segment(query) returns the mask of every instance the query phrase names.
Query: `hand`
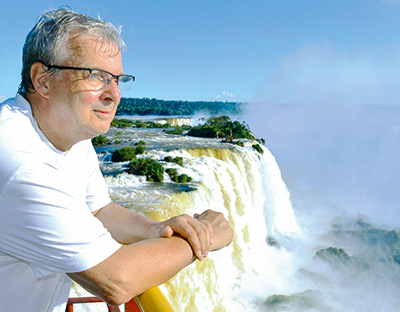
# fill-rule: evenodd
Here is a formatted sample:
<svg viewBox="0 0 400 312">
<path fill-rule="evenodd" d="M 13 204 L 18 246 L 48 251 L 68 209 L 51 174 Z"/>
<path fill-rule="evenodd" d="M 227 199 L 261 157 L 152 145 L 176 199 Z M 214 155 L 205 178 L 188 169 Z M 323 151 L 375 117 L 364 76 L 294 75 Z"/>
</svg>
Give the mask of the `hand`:
<svg viewBox="0 0 400 312">
<path fill-rule="evenodd" d="M 227 246 L 232 242 L 234 233 L 229 223 L 225 218 L 223 214 L 212 210 L 207 210 L 201 214 L 195 214 L 194 216 L 197 220 L 208 223 L 211 227 L 213 232 L 213 239 L 211 247 L 211 251 L 217 250 Z"/>
<path fill-rule="evenodd" d="M 170 237 L 175 234 L 178 234 L 188 241 L 192 248 L 196 256 L 199 260 L 203 260 L 208 254 L 210 247 L 213 242 L 213 229 L 210 223 L 204 218 L 194 218 L 188 215 L 184 214 L 165 221 L 156 223 L 152 225 L 153 237 Z"/>
</svg>

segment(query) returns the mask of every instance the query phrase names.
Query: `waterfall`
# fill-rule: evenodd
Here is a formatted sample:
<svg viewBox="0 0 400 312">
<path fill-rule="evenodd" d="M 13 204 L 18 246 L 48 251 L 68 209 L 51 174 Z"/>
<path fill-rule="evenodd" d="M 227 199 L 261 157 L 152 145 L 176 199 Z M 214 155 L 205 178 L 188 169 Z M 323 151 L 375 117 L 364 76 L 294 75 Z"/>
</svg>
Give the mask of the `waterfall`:
<svg viewBox="0 0 400 312">
<path fill-rule="evenodd" d="M 235 235 L 231 245 L 219 251 L 210 253 L 208 258 L 201 262 L 197 261 L 183 270 L 160 288 L 177 311 L 258 311 L 268 295 L 285 288 L 285 279 L 279 278 L 279 269 L 285 263 L 284 272 L 291 271 L 290 256 L 282 246 L 289 244 L 293 238 L 301 236 L 301 231 L 296 221 L 289 197 L 289 193 L 282 179 L 277 163 L 269 150 L 263 147 L 263 155 L 252 148 L 250 142 L 244 147 L 218 143 L 213 147 L 202 148 L 197 146 L 177 149 L 160 149 L 148 151 L 146 156 L 161 160 L 166 156 L 180 157 L 184 159 L 183 167 L 169 163 L 164 167 L 174 167 L 180 174 L 185 173 L 193 179 L 191 183 L 183 185 L 172 183 L 166 174 L 164 183 L 145 182 L 143 178 L 124 173 L 105 177 L 112 199 L 122 205 L 139 213 L 161 220 L 183 213 L 192 214 L 210 209 L 222 212 L 232 225 Z"/>
</svg>

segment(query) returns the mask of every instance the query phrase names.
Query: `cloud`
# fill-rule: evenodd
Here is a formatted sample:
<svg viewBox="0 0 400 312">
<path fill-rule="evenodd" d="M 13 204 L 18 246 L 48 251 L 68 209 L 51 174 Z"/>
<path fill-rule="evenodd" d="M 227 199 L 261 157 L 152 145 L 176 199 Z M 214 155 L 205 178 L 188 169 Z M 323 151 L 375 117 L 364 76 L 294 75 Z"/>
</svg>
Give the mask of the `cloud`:
<svg viewBox="0 0 400 312">
<path fill-rule="evenodd" d="M 335 47 L 329 41 L 325 41 L 300 47 L 294 52 L 284 56 L 278 70 L 264 81 L 257 92 L 256 100 L 273 103 L 308 104 L 381 104 L 400 105 L 400 82 L 398 78 L 400 74 L 400 45 L 382 47 L 369 51 L 349 51 L 340 47 Z"/>
<path fill-rule="evenodd" d="M 236 98 L 235 97 L 232 93 L 231 93 L 224 91 L 223 90 L 222 94 L 218 94 L 215 98 L 214 96 L 214 100 L 219 101 L 230 101 Z"/>
</svg>

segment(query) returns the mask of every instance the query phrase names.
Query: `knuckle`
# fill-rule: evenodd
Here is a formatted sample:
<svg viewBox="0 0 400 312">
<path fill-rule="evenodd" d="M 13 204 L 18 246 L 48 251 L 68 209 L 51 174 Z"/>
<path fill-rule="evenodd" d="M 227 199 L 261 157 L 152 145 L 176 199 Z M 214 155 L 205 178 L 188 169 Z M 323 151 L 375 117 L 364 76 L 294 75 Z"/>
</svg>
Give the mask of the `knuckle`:
<svg viewBox="0 0 400 312">
<path fill-rule="evenodd" d="M 192 237 L 197 237 L 197 232 L 193 229 L 189 229 L 187 233 L 188 235 L 188 237 L 194 238 Z"/>
<path fill-rule="evenodd" d="M 205 230 L 201 227 L 200 226 L 197 230 L 196 228 L 196 232 L 198 236 L 202 236 L 205 232 Z"/>
<path fill-rule="evenodd" d="M 183 214 L 179 216 L 178 219 L 178 220 L 187 222 L 187 220 L 191 217 L 187 214 Z"/>
</svg>

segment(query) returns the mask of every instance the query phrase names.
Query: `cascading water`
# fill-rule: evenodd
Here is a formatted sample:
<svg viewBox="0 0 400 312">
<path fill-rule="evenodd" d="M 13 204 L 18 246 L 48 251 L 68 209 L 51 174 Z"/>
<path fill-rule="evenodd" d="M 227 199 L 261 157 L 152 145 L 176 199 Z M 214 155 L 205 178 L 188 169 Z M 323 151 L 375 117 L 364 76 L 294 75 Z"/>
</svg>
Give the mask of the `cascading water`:
<svg viewBox="0 0 400 312">
<path fill-rule="evenodd" d="M 192 192 L 189 204 L 185 196 L 175 195 L 173 199 L 177 206 L 184 207 L 186 213 L 191 213 L 209 208 L 224 213 L 234 229 L 235 235 L 232 245 L 225 249 L 211 254 L 209 258 L 203 262 L 198 262 L 182 271 L 173 280 L 166 284 L 168 296 L 178 311 L 246 311 L 259 310 L 258 298 L 266 298 L 264 293 L 266 281 L 271 278 L 271 271 L 266 268 L 266 260 L 272 256 L 271 247 L 266 244 L 267 236 L 279 242 L 277 235 L 283 233 L 287 236 L 299 235 L 300 231 L 295 220 L 286 188 L 280 177 L 279 169 L 272 155 L 265 148 L 263 156 L 250 147 L 232 149 L 190 149 L 173 153 L 186 159 L 185 168 L 188 175 L 192 174 L 197 181 L 202 181 L 197 191 Z"/>
<path fill-rule="evenodd" d="M 117 139 L 123 143 L 97 149 L 111 198 L 120 204 L 139 213 L 161 220 L 184 213 L 191 214 L 209 209 L 223 212 L 234 228 L 235 236 L 232 245 L 217 252 L 210 253 L 208 258 L 201 262 L 197 261 L 186 268 L 170 281 L 160 287 L 177 311 L 335 311 L 397 311 L 400 303 L 398 296 L 400 273 L 400 234 L 396 231 L 377 228 L 365 218 L 348 216 L 339 207 L 301 190 L 292 189 L 290 197 L 275 160 L 269 150 L 263 147 L 263 155 L 253 149 L 250 142 L 246 142 L 244 147 L 223 143 L 217 140 L 168 135 L 160 130 L 132 129 L 111 129 L 107 136 L 109 140 Z M 146 142 L 146 153 L 139 157 L 151 157 L 161 162 L 165 168 L 175 168 L 180 175 L 184 173 L 193 178 L 192 182 L 183 184 L 173 183 L 166 173 L 163 183 L 147 182 L 144 177 L 127 174 L 125 170 L 126 163 L 111 163 L 110 158 L 111 150 L 133 144 L 141 140 Z M 183 166 L 163 161 L 165 156 L 180 157 L 184 159 Z M 77 307 L 75 311 L 106 311 L 104 306 Z M 77 287 L 72 292 L 84 294 Z"/>
<path fill-rule="evenodd" d="M 286 272 L 291 271 L 290 257 L 285 248 L 280 248 L 302 234 L 297 224 L 289 198 L 289 193 L 281 177 L 280 171 L 272 154 L 264 146 L 262 155 L 254 149 L 251 142 L 247 142 L 243 148 L 211 139 L 187 138 L 168 136 L 158 130 L 142 132 L 135 140 L 147 141 L 145 157 L 151 157 L 162 162 L 166 168 L 174 167 L 180 175 L 184 173 L 193 178 L 191 183 L 181 184 L 173 183 L 166 173 L 164 183 L 146 182 L 144 177 L 135 176 L 122 172 L 121 167 L 125 164 L 117 164 L 105 161 L 101 165 L 111 197 L 114 201 L 136 212 L 161 220 L 184 213 L 191 214 L 209 209 L 222 212 L 230 222 L 235 233 L 233 244 L 217 252 L 210 253 L 208 258 L 201 262 L 197 261 L 183 270 L 161 288 L 177 311 L 259 311 L 268 295 L 284 289 L 287 282 L 278 276 L 280 268 Z M 182 166 L 162 161 L 165 156 L 182 157 L 184 161 Z"/>
</svg>

